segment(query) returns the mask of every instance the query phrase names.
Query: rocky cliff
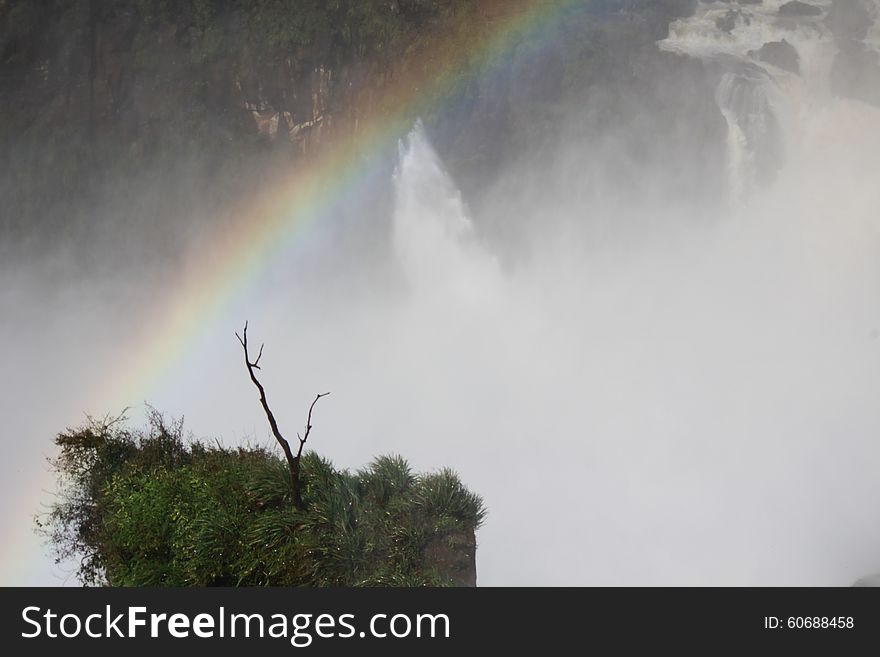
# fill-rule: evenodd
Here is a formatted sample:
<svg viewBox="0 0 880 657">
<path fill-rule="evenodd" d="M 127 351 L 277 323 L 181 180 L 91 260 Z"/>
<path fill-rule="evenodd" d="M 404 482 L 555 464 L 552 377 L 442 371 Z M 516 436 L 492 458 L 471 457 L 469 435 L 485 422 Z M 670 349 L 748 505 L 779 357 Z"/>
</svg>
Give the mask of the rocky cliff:
<svg viewBox="0 0 880 657">
<path fill-rule="evenodd" d="M 261 172 L 308 158 L 330 141 L 351 137 L 370 119 L 396 106 L 392 93 L 408 75 L 421 80 L 446 67 L 452 51 L 491 35 L 496 23 L 546 0 L 372 0 L 327 2 L 267 0 L 247 1 L 90 0 L 86 2 L 3 0 L 0 4 L 0 154 L 0 183 L 6 206 L 0 231 L 28 238 L 44 232 L 56 238 L 96 223 L 96 208 L 116 207 L 113 222 L 149 223 L 150 219 L 125 218 L 144 185 L 163 190 L 144 215 L 186 215 L 189 199 L 208 190 L 218 205 L 261 179 Z M 423 116 L 453 174 L 468 195 L 491 181 L 500 164 L 534 152 L 557 127 L 565 104 L 576 104 L 595 89 L 603 89 L 605 120 L 626 118 L 625 90 L 637 87 L 657 122 L 632 139 L 675 137 L 682 128 L 674 120 L 680 99 L 656 85 L 658 69 L 671 70 L 673 57 L 658 57 L 654 42 L 663 36 L 671 19 L 692 9 L 693 0 L 586 0 L 571 4 L 557 22 L 555 38 L 515 42 L 491 81 L 471 79 L 466 58 L 451 72 L 465 81 L 455 99 L 420 103 L 430 116 Z M 699 70 L 676 69 L 694 85 Z"/>
</svg>

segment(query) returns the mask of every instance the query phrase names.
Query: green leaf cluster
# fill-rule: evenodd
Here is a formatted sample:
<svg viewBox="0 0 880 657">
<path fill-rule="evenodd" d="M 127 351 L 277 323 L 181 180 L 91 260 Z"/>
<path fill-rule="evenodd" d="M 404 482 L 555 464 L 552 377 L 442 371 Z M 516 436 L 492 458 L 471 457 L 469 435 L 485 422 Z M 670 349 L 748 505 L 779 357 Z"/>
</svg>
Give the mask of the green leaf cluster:
<svg viewBox="0 0 880 657">
<path fill-rule="evenodd" d="M 39 524 L 61 560 L 79 559 L 78 575 L 83 583 L 129 586 L 236 586 L 271 585 L 298 586 L 406 586 L 443 585 L 461 582 L 464 571 L 473 568 L 474 531 L 483 522 L 485 511 L 481 498 L 467 490 L 452 470 L 419 475 L 399 456 L 381 456 L 356 473 L 338 469 L 314 452 L 304 454 L 302 464 L 304 511 L 295 511 L 287 464 L 273 453 L 259 448 L 228 448 L 185 439 L 181 422 L 169 423 L 153 410 L 146 431 L 130 430 L 122 419 L 95 421 L 57 436 L 59 455 L 53 462 L 60 484 L 57 500 Z"/>
</svg>

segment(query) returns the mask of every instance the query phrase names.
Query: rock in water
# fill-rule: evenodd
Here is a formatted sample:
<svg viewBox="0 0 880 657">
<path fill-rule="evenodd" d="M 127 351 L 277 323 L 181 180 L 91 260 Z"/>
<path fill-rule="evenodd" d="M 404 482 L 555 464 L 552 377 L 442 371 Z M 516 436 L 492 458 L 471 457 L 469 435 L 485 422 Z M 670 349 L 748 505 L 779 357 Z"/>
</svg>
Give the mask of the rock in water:
<svg viewBox="0 0 880 657">
<path fill-rule="evenodd" d="M 826 24 L 838 40 L 853 40 L 862 41 L 866 38 L 876 19 L 862 0 L 835 0 L 825 20 Z"/>
<path fill-rule="evenodd" d="M 751 51 L 750 50 L 749 55 L 779 68 L 796 74 L 800 74 L 800 59 L 796 49 L 791 43 L 784 39 L 779 41 L 765 43 L 760 49 Z"/>
<path fill-rule="evenodd" d="M 839 96 L 853 98 L 880 106 L 880 54 L 863 43 L 856 41 L 843 41 L 840 46 L 840 50 L 834 59 L 831 78 L 833 92 Z"/>
<path fill-rule="evenodd" d="M 816 6 L 797 0 L 793 0 L 786 3 L 779 8 L 779 15 L 787 17 L 806 17 L 823 15 L 822 9 Z"/>
<path fill-rule="evenodd" d="M 852 587 L 880 587 L 880 574 L 875 574 L 863 577 L 853 583 Z"/>
<path fill-rule="evenodd" d="M 725 15 L 716 20 L 716 26 L 720 31 L 730 34 L 736 26 L 737 22 L 740 17 L 740 12 L 733 10 L 728 10 Z"/>
</svg>

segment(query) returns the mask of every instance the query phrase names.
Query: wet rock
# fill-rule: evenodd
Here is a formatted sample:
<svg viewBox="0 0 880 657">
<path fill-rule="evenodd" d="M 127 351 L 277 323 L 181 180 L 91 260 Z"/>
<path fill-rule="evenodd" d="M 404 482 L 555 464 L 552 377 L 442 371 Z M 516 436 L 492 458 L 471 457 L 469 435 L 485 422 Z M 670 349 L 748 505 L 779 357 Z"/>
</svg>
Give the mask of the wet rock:
<svg viewBox="0 0 880 657">
<path fill-rule="evenodd" d="M 822 9 L 816 6 L 797 0 L 793 0 L 782 5 L 779 10 L 779 15 L 787 17 L 809 17 L 822 15 Z"/>
<path fill-rule="evenodd" d="M 880 574 L 876 574 L 863 577 L 853 583 L 852 587 L 880 587 Z"/>
<path fill-rule="evenodd" d="M 761 61 L 765 62 L 782 69 L 796 74 L 800 74 L 800 59 L 797 51 L 794 46 L 784 39 L 780 41 L 765 43 L 761 48 L 750 52 L 749 55 Z"/>
<path fill-rule="evenodd" d="M 458 587 L 475 587 L 477 582 L 476 563 L 475 559 L 476 543 L 474 532 L 464 532 L 458 531 L 450 534 L 436 537 L 432 539 L 425 549 L 423 558 L 438 574 L 452 585 Z"/>
<path fill-rule="evenodd" d="M 721 17 L 716 20 L 716 25 L 719 30 L 728 34 L 730 34 L 736 26 L 738 21 L 741 16 L 740 12 L 733 10 L 729 10 Z"/>
<path fill-rule="evenodd" d="M 840 96 L 852 98 L 880 106 L 880 54 L 857 41 L 842 41 L 840 45 L 840 49 L 833 62 L 831 79 L 833 92 Z"/>
<path fill-rule="evenodd" d="M 838 40 L 864 40 L 867 36 L 869 29 L 875 23 L 876 18 L 863 0 L 835 0 L 825 20 L 826 24 Z"/>
</svg>

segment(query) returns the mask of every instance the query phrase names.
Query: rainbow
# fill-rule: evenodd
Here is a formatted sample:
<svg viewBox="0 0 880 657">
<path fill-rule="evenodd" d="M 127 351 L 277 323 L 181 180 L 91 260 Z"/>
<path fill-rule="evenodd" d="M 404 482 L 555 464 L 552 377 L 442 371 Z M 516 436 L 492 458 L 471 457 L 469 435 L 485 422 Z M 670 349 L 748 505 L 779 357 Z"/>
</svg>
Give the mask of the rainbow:
<svg viewBox="0 0 880 657">
<path fill-rule="evenodd" d="M 218 318 L 250 289 L 259 276 L 287 253 L 312 223 L 331 215 L 330 211 L 368 175 L 372 156 L 387 151 L 411 128 L 415 117 L 455 100 L 465 84 L 489 77 L 523 38 L 537 39 L 571 7 L 591 0 L 485 0 L 498 8 L 496 17 L 486 20 L 487 29 L 474 30 L 479 37 L 466 42 L 457 42 L 458 35 L 440 36 L 422 55 L 430 65 L 403 77 L 384 90 L 386 110 L 361 122 L 353 138 L 328 144 L 307 168 L 298 167 L 268 184 L 268 191 L 199 251 L 199 268 L 184 274 L 160 315 L 145 322 L 142 330 L 128 339 L 125 362 L 114 361 L 112 375 L 100 381 L 96 389 L 84 392 L 86 410 L 101 414 L 140 403 L 166 382 L 173 368 Z M 0 585 L 26 584 L 46 562 L 29 526 L 8 531 L 17 538 L 3 541 L 0 565 Z M 51 474 L 43 467 L 43 474 L 17 495 L 20 508 L 37 510 L 53 485 Z"/>
<path fill-rule="evenodd" d="M 481 35 L 481 41 L 455 45 L 441 39 L 425 56 L 429 59 L 445 58 L 429 77 L 408 76 L 384 93 L 392 100 L 392 109 L 359 126 L 358 134 L 349 142 L 331 146 L 304 171 L 300 168 L 271 185 L 275 188 L 208 246 L 199 261 L 208 264 L 184 280 L 167 306 L 166 314 L 135 340 L 129 351 L 133 359 L 119 368 L 116 375 L 103 386 L 96 400 L 106 408 L 117 408 L 140 402 L 160 386 L 172 365 L 197 341 L 201 331 L 247 290 L 259 274 L 285 253 L 310 224 L 328 212 L 366 174 L 365 165 L 372 155 L 390 147 L 412 126 L 413 118 L 431 109 L 436 102 L 452 102 L 465 83 L 491 74 L 523 37 L 534 37 L 553 23 L 565 8 L 586 0 L 503 0 L 504 10 Z"/>
</svg>

